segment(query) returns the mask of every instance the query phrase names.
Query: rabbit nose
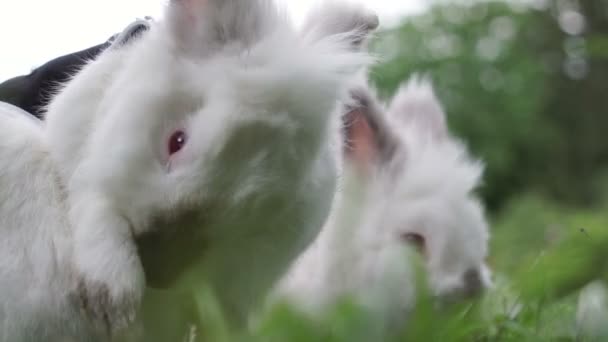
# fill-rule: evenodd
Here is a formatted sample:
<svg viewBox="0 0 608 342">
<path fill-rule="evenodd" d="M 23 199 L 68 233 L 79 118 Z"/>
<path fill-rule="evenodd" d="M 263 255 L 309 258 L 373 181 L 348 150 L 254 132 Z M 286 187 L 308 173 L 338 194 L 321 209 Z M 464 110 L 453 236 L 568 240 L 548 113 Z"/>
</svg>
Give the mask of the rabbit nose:
<svg viewBox="0 0 608 342">
<path fill-rule="evenodd" d="M 472 268 L 468 270 L 463 274 L 463 285 L 464 283 L 463 292 L 464 296 L 468 298 L 478 295 L 482 291 L 484 287 L 480 272 L 477 268 Z"/>
</svg>

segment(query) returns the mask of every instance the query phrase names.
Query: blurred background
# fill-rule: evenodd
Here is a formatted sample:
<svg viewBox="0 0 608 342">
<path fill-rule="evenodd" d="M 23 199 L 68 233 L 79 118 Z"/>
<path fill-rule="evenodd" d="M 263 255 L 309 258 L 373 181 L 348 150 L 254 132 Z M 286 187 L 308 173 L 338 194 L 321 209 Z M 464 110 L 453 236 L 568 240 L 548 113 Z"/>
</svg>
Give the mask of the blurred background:
<svg viewBox="0 0 608 342">
<path fill-rule="evenodd" d="M 2 44 L 2 63 L 0 63 L 0 81 L 25 73 L 53 58 L 102 43 L 115 33 L 119 32 L 137 17 L 151 16 L 159 19 L 168 0 L 115 0 L 93 1 L 65 0 L 44 1 L 40 0 L 21 0 L 12 2 L 6 1 L 0 2 L 0 40 Z M 430 4 L 425 0 L 408 0 L 404 1 L 384 0 L 345 0 L 364 3 L 380 15 L 383 26 L 389 27 L 398 24 L 402 17 L 424 12 Z M 280 5 L 284 6 L 297 25 L 301 24 L 311 7 L 325 0 L 276 0 Z"/>
<path fill-rule="evenodd" d="M 473 339 L 468 333 L 463 340 L 578 340 L 575 319 L 577 291 L 592 280 L 607 278 L 608 260 L 608 131 L 608 0 L 452 1 L 370 1 L 369 5 L 380 11 L 384 26 L 372 43 L 372 50 L 381 56 L 382 62 L 372 70 L 371 78 L 381 97 L 390 98 L 401 82 L 416 73 L 429 75 L 446 110 L 452 132 L 466 142 L 474 154 L 485 162 L 486 170 L 483 186 L 479 190 L 492 223 L 491 264 L 498 277 L 514 283 L 523 305 L 517 319 L 502 311 L 482 321 L 474 320 L 466 328 L 482 332 Z M 117 1 L 65 5 L 64 22 L 54 16 L 61 1 L 38 4 L 49 8 L 30 15 L 35 5 L 15 4 L 16 12 L 7 11 L 5 4 L 0 16 L 3 47 L 0 81 L 21 74 L 51 58 L 102 42 L 130 22 L 134 16 L 157 15 L 162 5 L 134 1 L 127 5 Z M 313 1 L 297 1 L 286 3 L 299 22 Z M 305 323 L 295 323 L 285 314 L 274 323 L 300 330 L 300 336 L 307 336 Z M 362 340 L 351 332 L 362 322 L 340 318 L 342 328 L 352 324 L 348 341 Z M 59 31 L 39 32 L 45 28 L 61 22 Z M 283 331 L 282 335 L 275 331 L 274 336 L 292 336 Z"/>
</svg>

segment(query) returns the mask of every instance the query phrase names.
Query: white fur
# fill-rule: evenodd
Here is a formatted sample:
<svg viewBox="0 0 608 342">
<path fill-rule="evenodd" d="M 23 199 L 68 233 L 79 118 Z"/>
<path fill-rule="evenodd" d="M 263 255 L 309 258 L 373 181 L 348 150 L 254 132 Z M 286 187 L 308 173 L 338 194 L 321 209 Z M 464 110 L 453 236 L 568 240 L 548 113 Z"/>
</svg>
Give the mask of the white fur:
<svg viewBox="0 0 608 342">
<path fill-rule="evenodd" d="M 163 231 L 187 232 L 204 243 L 205 251 L 188 276 L 211 284 L 228 315 L 238 323 L 294 258 L 313 239 L 327 217 L 336 182 L 336 129 L 339 119 L 336 107 L 351 76 L 371 61 L 366 54 L 352 51 L 351 40 L 361 32 L 358 26 L 336 35 L 296 33 L 270 0 L 175 0 L 169 5 L 166 20 L 153 26 L 142 38 L 121 49 L 110 49 L 76 75 L 49 105 L 46 127 L 35 127 L 0 112 L 0 186 L 0 244 L 0 285 L 0 331 L 4 341 L 48 340 L 65 334 L 83 340 L 90 336 L 79 328 L 86 326 L 75 311 L 83 309 L 97 327 L 116 331 L 132 320 L 144 289 L 144 274 L 133 239 L 148 232 Z M 183 129 L 189 137 L 184 148 L 170 157 L 166 143 L 175 129 Z"/>
<path fill-rule="evenodd" d="M 329 220 L 313 244 L 297 261 L 277 289 L 276 297 L 289 299 L 313 311 L 325 308 L 343 296 L 351 295 L 367 308 L 383 314 L 388 324 L 403 324 L 415 300 L 415 282 L 411 259 L 400 236 L 407 233 L 416 233 L 425 237 L 427 253 L 425 263 L 432 293 L 440 297 L 450 297 L 465 290 L 464 273 L 471 269 L 478 270 L 482 287 L 490 285 L 489 272 L 484 262 L 487 253 L 488 231 L 481 205 L 472 192 L 480 180 L 482 169 L 480 163 L 471 159 L 462 143 L 448 135 L 443 111 L 429 83 L 415 79 L 401 87 L 387 112 L 376 104 L 380 113 L 375 113 L 382 122 L 383 129 L 393 129 L 393 132 L 384 132 L 398 148 L 389 160 L 380 161 L 372 174 L 361 174 L 357 165 L 347 161 L 340 193 Z"/>
<path fill-rule="evenodd" d="M 86 324 L 77 314 L 78 307 L 69 304 L 69 292 L 72 287 L 71 254 L 71 232 L 66 221 L 65 194 L 61 187 L 55 165 L 51 162 L 39 123 L 32 120 L 31 115 L 7 106 L 1 106 L 0 112 L 0 215 L 2 219 L 0 245 L 0 341 L 53 341 L 66 340 L 70 337 L 78 341 L 86 341 L 86 338 L 75 338 L 89 335 Z"/>
</svg>

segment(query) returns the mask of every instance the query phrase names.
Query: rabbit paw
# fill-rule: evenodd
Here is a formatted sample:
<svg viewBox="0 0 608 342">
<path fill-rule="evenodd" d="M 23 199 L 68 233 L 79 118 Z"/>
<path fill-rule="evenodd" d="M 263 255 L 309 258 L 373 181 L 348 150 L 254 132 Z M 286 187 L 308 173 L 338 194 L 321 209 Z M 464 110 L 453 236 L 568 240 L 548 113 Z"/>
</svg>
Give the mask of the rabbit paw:
<svg viewBox="0 0 608 342">
<path fill-rule="evenodd" d="M 134 323 L 144 286 L 142 265 L 112 264 L 112 269 L 105 273 L 108 277 L 101 277 L 102 272 L 98 269 L 94 272 L 80 272 L 77 278 L 77 296 L 80 308 L 96 329 L 113 336 Z"/>
</svg>

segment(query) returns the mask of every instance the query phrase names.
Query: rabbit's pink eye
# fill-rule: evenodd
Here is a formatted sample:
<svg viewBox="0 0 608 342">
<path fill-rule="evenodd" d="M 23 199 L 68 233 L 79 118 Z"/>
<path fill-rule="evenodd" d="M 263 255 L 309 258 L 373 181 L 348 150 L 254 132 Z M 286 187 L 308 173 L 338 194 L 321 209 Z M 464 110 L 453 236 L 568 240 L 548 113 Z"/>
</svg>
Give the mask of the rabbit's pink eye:
<svg viewBox="0 0 608 342">
<path fill-rule="evenodd" d="M 187 136 L 186 135 L 183 131 L 179 130 L 178 130 L 171 135 L 168 145 L 169 153 L 171 155 L 181 150 L 185 144 L 187 140 Z"/>
</svg>

